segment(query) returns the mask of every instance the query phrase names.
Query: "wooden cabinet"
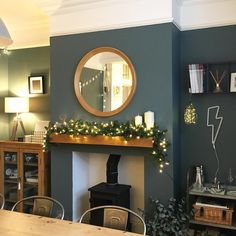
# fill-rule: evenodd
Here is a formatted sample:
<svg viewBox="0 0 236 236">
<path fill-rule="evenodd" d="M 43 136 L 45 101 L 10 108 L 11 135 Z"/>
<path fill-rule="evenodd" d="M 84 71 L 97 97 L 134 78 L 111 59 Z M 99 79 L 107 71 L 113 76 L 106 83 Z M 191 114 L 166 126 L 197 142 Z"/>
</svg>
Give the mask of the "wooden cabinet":
<svg viewBox="0 0 236 236">
<path fill-rule="evenodd" d="M 6 202 L 5 205 L 5 209 L 11 209 L 14 203 L 24 197 L 35 195 L 50 195 L 50 157 L 49 153 L 43 152 L 42 144 L 34 143 L 29 143 L 9 141 L 0 141 L 0 192 L 4 194 Z M 28 205 L 22 206 L 17 210 L 23 211 L 23 207 L 30 209 L 32 204 L 30 202 Z M 24 211 L 28 211 L 25 208 Z"/>
<path fill-rule="evenodd" d="M 187 209 L 189 213 L 193 210 L 193 213 L 190 220 L 190 228 L 202 230 L 209 229 L 214 229 L 219 232 L 223 232 L 227 235 L 235 235 L 236 231 L 236 186 L 222 185 L 219 192 L 212 193 L 212 187 L 214 191 L 214 185 L 209 183 L 204 183 L 204 191 L 197 191 L 193 186 L 195 175 L 194 169 L 191 169 L 188 174 L 187 183 Z M 198 206 L 196 208 L 196 202 L 198 202 Z M 196 212 L 199 210 L 201 212 Z"/>
</svg>

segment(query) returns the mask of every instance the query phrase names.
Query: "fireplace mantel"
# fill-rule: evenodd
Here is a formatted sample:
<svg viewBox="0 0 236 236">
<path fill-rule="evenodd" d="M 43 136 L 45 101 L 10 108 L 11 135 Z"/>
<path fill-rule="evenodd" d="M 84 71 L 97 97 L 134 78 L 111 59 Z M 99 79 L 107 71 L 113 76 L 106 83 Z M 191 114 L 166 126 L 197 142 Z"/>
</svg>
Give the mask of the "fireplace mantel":
<svg viewBox="0 0 236 236">
<path fill-rule="evenodd" d="M 152 148 L 153 146 L 152 138 L 145 138 L 135 139 L 125 140 L 123 137 L 119 136 L 114 137 L 106 136 L 100 136 L 102 135 L 96 136 L 92 136 L 88 135 L 84 136 L 77 136 L 62 134 L 51 134 L 50 139 L 50 143 L 74 144 L 98 145 L 118 146 L 127 147 L 137 147 L 148 148 Z"/>
</svg>

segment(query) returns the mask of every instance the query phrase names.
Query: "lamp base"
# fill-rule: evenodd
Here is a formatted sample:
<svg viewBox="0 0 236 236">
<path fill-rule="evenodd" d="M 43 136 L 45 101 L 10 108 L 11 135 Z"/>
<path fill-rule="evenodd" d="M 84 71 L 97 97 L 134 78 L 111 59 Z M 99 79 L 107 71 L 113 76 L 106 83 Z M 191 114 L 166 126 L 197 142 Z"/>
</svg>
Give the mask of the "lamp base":
<svg viewBox="0 0 236 236">
<path fill-rule="evenodd" d="M 20 123 L 20 125 L 23 131 L 24 136 L 26 133 L 23 123 L 22 119 L 17 115 L 14 119 L 13 122 L 12 134 L 10 140 L 15 141 L 16 139 L 16 134 L 18 126 L 18 123 Z"/>
</svg>

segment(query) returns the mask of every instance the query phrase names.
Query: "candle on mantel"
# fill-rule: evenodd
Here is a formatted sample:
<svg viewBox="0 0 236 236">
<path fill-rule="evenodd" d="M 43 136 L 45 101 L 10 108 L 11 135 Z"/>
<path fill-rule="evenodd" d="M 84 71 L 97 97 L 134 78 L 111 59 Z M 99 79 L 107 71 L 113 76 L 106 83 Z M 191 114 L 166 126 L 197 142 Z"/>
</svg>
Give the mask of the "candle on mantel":
<svg viewBox="0 0 236 236">
<path fill-rule="evenodd" d="M 144 121 L 146 125 L 147 129 L 149 129 L 153 127 L 154 125 L 154 112 L 150 111 L 148 111 L 144 113 Z"/>
<path fill-rule="evenodd" d="M 143 120 L 142 116 L 138 115 L 136 116 L 135 117 L 135 126 L 142 125 L 142 120 Z"/>
</svg>

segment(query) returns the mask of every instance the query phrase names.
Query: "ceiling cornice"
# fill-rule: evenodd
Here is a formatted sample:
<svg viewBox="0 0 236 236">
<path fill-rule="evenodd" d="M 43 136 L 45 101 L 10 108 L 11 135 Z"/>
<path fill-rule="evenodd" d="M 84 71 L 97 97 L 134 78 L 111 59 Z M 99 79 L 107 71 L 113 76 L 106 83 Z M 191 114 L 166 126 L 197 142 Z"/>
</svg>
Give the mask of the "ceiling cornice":
<svg viewBox="0 0 236 236">
<path fill-rule="evenodd" d="M 233 1 L 231 0 L 175 0 L 179 2 L 181 6 L 185 6 L 189 5 L 187 6 L 194 5 L 200 5 L 209 4 L 223 2 L 221 3 L 226 3 L 228 1 Z"/>
<path fill-rule="evenodd" d="M 179 23 L 181 30 L 188 30 L 206 28 L 222 26 L 236 24 L 236 16 L 235 12 L 236 6 L 236 0 L 184 0 L 180 10 L 180 21 Z"/>
<path fill-rule="evenodd" d="M 81 33 L 86 32 L 106 30 L 139 26 L 151 24 L 159 24 L 165 22 L 170 22 L 173 20 L 172 13 L 171 0 L 165 0 L 164 4 L 162 0 L 92 0 L 88 1 L 82 0 L 64 0 L 61 6 L 51 17 L 51 25 L 50 27 L 52 36 L 61 35 Z"/>
<path fill-rule="evenodd" d="M 180 30 L 188 30 L 230 25 L 236 25 L 236 16 L 235 12 L 236 6 L 236 0 L 21 0 L 19 4 L 17 0 L 5 1 L 1 4 L 0 12 L 1 16 L 4 21 L 13 40 L 13 44 L 8 48 L 15 48 L 32 47 L 35 40 L 35 46 L 45 45 L 49 45 L 49 36 L 65 35 L 125 28 L 173 22 Z M 14 7 L 18 8 L 17 15 L 14 10 Z"/>
<path fill-rule="evenodd" d="M 63 0 L 34 0 L 32 1 L 36 1 L 35 2 L 39 8 L 40 8 L 49 15 L 52 15 L 62 4 Z"/>
<path fill-rule="evenodd" d="M 72 34 L 121 28 L 140 26 L 152 24 L 157 24 L 169 22 L 174 22 L 180 30 L 188 30 L 212 27 L 235 24 L 236 20 L 236 13 L 231 9 L 236 9 L 236 0 L 62 0 L 61 6 L 51 16 L 51 24 L 50 31 L 52 36 Z"/>
</svg>

